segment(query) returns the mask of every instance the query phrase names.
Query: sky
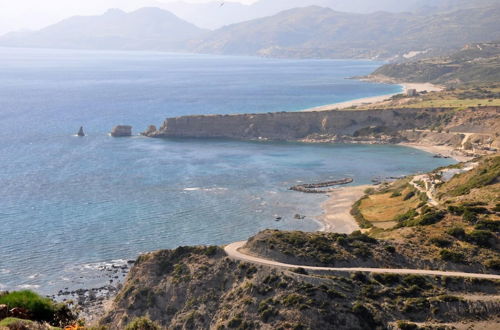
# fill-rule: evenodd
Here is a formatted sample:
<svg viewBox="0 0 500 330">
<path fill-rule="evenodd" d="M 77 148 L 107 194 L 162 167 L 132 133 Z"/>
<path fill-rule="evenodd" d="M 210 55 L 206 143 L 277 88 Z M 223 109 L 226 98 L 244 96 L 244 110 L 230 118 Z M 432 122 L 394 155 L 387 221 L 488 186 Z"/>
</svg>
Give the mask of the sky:
<svg viewBox="0 0 500 330">
<path fill-rule="evenodd" d="M 130 11 L 136 9 L 147 6 L 152 6 L 176 0 L 0 0 L 0 35 L 8 32 L 20 30 L 36 30 L 59 21 L 68 17 L 76 15 L 95 15 L 104 13 L 108 8 L 119 8 L 126 11 Z M 224 1 L 222 0 L 184 0 L 182 1 L 197 3 L 195 2 Z M 232 0 L 230 1 L 250 4 L 257 0 Z"/>
</svg>

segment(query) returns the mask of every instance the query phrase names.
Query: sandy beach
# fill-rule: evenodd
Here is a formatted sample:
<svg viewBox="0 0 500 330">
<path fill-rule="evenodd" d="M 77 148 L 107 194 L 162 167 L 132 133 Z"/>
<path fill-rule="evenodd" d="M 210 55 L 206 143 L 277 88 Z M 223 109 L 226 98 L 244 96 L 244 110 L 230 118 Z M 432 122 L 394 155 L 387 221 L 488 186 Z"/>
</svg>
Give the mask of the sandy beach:
<svg viewBox="0 0 500 330">
<path fill-rule="evenodd" d="M 404 88 L 402 92 L 395 93 L 377 96 L 357 99 L 349 101 L 331 104 L 326 105 L 307 109 L 302 111 L 325 111 L 337 109 L 344 109 L 352 107 L 382 102 L 397 94 L 404 93 L 409 89 L 416 89 L 418 93 L 424 91 L 431 92 L 440 91 L 444 89 L 442 86 L 435 85 L 430 83 L 404 83 L 398 84 Z"/>
<path fill-rule="evenodd" d="M 440 154 L 444 156 L 450 157 L 454 159 L 459 162 L 464 162 L 473 159 L 473 157 L 467 156 L 464 155 L 450 146 L 439 146 L 426 144 L 410 143 L 399 143 L 398 145 L 415 148 L 424 151 L 435 154 Z"/>
<path fill-rule="evenodd" d="M 369 185 L 357 186 L 342 187 L 331 193 L 329 193 L 329 199 L 321 205 L 325 213 L 317 218 L 324 226 L 322 230 L 326 232 L 347 233 L 351 233 L 356 230 L 360 229 L 356 221 L 350 213 L 353 204 L 364 196 L 364 191 L 372 186 Z"/>
</svg>

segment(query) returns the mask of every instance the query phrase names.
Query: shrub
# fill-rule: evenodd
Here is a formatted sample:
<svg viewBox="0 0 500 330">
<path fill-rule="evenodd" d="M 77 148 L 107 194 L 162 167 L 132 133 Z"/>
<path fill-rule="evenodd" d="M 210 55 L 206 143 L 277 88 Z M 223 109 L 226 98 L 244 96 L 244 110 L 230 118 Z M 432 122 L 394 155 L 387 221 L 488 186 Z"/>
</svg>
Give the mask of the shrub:
<svg viewBox="0 0 500 330">
<path fill-rule="evenodd" d="M 26 309 L 26 310 L 30 311 L 33 320 L 41 322 L 47 322 L 55 326 L 65 325 L 77 319 L 77 315 L 72 312 L 67 305 L 55 302 L 48 298 L 45 298 L 29 290 L 25 290 L 21 291 L 17 291 L 8 293 L 0 296 L 0 304 L 5 304 L 10 309 L 17 307 Z"/>
<path fill-rule="evenodd" d="M 160 330 L 161 328 L 157 324 L 146 317 L 139 317 L 135 318 L 127 325 L 126 330 Z"/>
<path fill-rule="evenodd" d="M 407 193 L 403 198 L 404 201 L 406 201 L 410 199 L 415 196 L 415 191 L 411 191 Z"/>
<path fill-rule="evenodd" d="M 397 323 L 398 329 L 405 330 L 416 330 L 418 329 L 418 325 L 414 324 L 415 323 L 410 323 L 403 321 L 398 321 Z"/>
<path fill-rule="evenodd" d="M 462 217 L 465 222 L 468 222 L 472 224 L 476 223 L 478 219 L 477 214 L 468 209 L 464 209 L 466 210 L 464 211 Z"/>
<path fill-rule="evenodd" d="M 450 261 L 456 263 L 463 263 L 465 258 L 465 257 L 462 253 L 453 251 L 446 249 L 444 249 L 440 251 L 440 256 L 442 260 L 446 261 Z"/>
<path fill-rule="evenodd" d="M 467 240 L 472 243 L 482 247 L 489 247 L 491 246 L 491 242 L 494 237 L 492 233 L 490 231 L 480 230 L 475 230 L 468 234 L 467 236 Z"/>
<path fill-rule="evenodd" d="M 396 252 L 396 248 L 394 246 L 390 245 L 386 246 L 385 245 L 385 250 L 390 253 L 394 253 Z"/>
<path fill-rule="evenodd" d="M 493 258 L 495 259 L 490 259 L 485 262 L 485 266 L 490 269 L 496 270 L 500 270 L 500 258 Z"/>
<path fill-rule="evenodd" d="M 479 220 L 475 226 L 475 229 L 482 230 L 488 230 L 494 232 L 500 232 L 500 221 L 482 220 Z"/>
<path fill-rule="evenodd" d="M 304 268 L 300 267 L 292 269 L 292 272 L 299 274 L 308 275 L 308 273 Z"/>
<path fill-rule="evenodd" d="M 449 235 L 450 235 L 458 239 L 464 239 L 465 237 L 465 231 L 463 228 L 459 227 L 453 227 L 446 231 Z"/>
<path fill-rule="evenodd" d="M 386 274 L 375 274 L 373 277 L 375 280 L 382 284 L 387 285 L 393 285 L 400 282 L 401 277 L 397 274 L 392 274 L 388 273 Z"/>
<path fill-rule="evenodd" d="M 360 241 L 371 244 L 375 244 L 378 243 L 377 239 L 376 239 L 365 234 L 358 230 L 351 233 L 348 237 L 349 241 L 353 242 L 354 241 Z"/>
<path fill-rule="evenodd" d="M 429 239 L 429 243 L 430 243 L 437 246 L 442 248 L 451 246 L 454 243 L 444 238 L 435 236 L 436 237 L 432 237 Z"/>
<path fill-rule="evenodd" d="M 423 215 L 420 219 L 418 224 L 421 225 L 429 225 L 434 224 L 440 221 L 444 218 L 445 214 L 445 212 L 441 211 L 432 211 Z"/>
</svg>

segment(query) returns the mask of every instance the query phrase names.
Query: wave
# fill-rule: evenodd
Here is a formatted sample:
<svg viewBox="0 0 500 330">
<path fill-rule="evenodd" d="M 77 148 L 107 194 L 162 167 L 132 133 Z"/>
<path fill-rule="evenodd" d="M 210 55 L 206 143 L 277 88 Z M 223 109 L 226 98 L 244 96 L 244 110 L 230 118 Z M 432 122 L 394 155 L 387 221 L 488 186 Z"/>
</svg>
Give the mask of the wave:
<svg viewBox="0 0 500 330">
<path fill-rule="evenodd" d="M 223 188 L 219 187 L 209 188 L 191 187 L 187 187 L 189 188 L 184 188 L 183 191 L 218 191 L 226 191 L 229 189 L 227 188 Z"/>
<path fill-rule="evenodd" d="M 40 285 L 33 285 L 29 284 L 26 284 L 22 285 L 18 285 L 17 287 L 20 289 L 25 289 L 29 290 L 32 289 L 36 289 L 40 288 Z"/>
</svg>

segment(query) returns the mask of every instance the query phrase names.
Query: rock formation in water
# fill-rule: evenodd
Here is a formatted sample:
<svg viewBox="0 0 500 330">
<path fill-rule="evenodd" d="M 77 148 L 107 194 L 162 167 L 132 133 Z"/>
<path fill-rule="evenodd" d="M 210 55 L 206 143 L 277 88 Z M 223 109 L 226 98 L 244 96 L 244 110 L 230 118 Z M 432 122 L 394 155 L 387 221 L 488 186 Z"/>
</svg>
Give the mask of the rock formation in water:
<svg viewBox="0 0 500 330">
<path fill-rule="evenodd" d="M 155 125 L 150 125 L 144 132 L 140 133 L 141 135 L 145 136 L 149 136 L 153 134 L 157 131 L 157 129 Z"/>
<path fill-rule="evenodd" d="M 77 134 L 77 136 L 82 137 L 86 136 L 85 135 L 84 131 L 83 130 L 83 126 L 81 126 Z"/>
<path fill-rule="evenodd" d="M 132 135 L 132 126 L 124 125 L 118 125 L 113 128 L 110 134 L 113 137 L 128 137 Z"/>
</svg>

